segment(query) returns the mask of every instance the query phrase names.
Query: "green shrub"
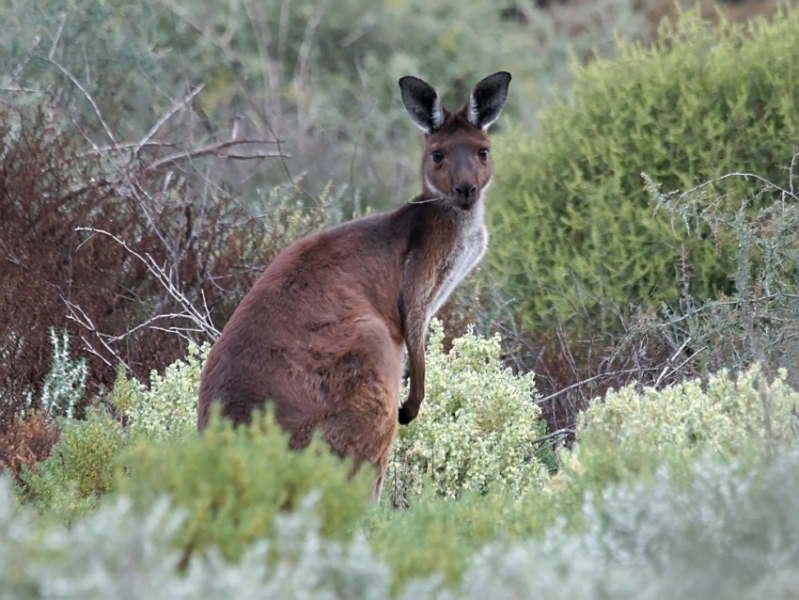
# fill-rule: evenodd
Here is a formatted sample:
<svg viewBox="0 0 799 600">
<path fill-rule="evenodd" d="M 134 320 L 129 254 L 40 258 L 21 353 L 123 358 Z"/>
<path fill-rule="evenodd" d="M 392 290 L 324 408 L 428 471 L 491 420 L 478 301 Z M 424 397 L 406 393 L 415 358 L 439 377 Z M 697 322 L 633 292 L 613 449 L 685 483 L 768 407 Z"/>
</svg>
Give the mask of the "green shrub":
<svg viewBox="0 0 799 600">
<path fill-rule="evenodd" d="M 666 190 L 688 189 L 703 181 L 736 171 L 754 172 L 788 189 L 788 176 L 782 166 L 799 136 L 799 97 L 794 70 L 799 61 L 799 10 L 787 9 L 769 22 L 758 20 L 746 27 L 725 23 L 711 28 L 693 12 L 681 16 L 677 25 L 663 22 L 658 43 L 649 48 L 620 42 L 616 59 L 598 59 L 584 67 L 575 66 L 573 98 L 541 109 L 538 130 L 533 137 L 518 129 L 496 144 L 497 184 L 490 203 L 492 238 L 489 261 L 502 280 L 506 292 L 515 299 L 529 331 L 551 331 L 551 324 L 561 320 L 583 332 L 619 327 L 615 314 L 629 315 L 634 306 L 659 308 L 662 301 L 674 305 L 683 291 L 682 272 L 691 271 L 689 292 L 699 299 L 731 291 L 728 275 L 736 270 L 731 260 L 734 243 L 725 238 L 700 239 L 681 228 L 672 229 L 668 214 L 654 211 L 639 175 L 644 170 Z M 755 187 L 738 188 L 735 196 L 748 195 Z"/>
<path fill-rule="evenodd" d="M 796 292 L 799 287 L 799 207 L 793 189 L 782 188 L 754 173 L 731 176 L 724 180 L 732 192 L 726 194 L 716 189 L 719 182 L 710 181 L 688 194 L 665 194 L 648 176 L 644 176 L 648 190 L 658 209 L 664 210 L 674 223 L 688 235 L 701 236 L 707 230 L 712 237 L 734 240 L 732 258 L 736 269 L 729 275 L 735 289 L 733 294 L 716 299 L 695 298 L 688 293 L 683 293 L 678 307 L 663 312 L 647 322 L 645 330 L 656 330 L 680 344 L 686 343 L 697 352 L 691 359 L 691 369 L 704 374 L 727 368 L 737 371 L 759 362 L 766 373 L 773 374 L 781 368 L 787 369 L 789 385 L 799 389 L 799 298 Z M 790 181 L 795 181 L 798 155 L 794 155 L 787 170 Z M 762 183 L 754 196 L 745 195 L 752 179 Z"/>
<path fill-rule="evenodd" d="M 181 600 L 208 598 L 233 600 L 254 595 L 266 598 L 387 599 L 390 574 L 386 566 L 375 559 L 362 535 L 349 542 L 331 540 L 322 534 L 313 502 L 306 502 L 295 511 L 276 518 L 274 539 L 258 542 L 248 547 L 238 564 L 227 562 L 213 549 L 199 555 L 184 571 L 179 568 L 181 556 L 171 543 L 185 520 L 185 514 L 162 499 L 138 510 L 128 497 L 108 498 L 96 512 L 69 528 L 45 526 L 26 509 L 15 506 L 5 478 L 0 479 L 0 600 L 37 600 L 63 598 L 122 600 L 133 598 Z"/>
<path fill-rule="evenodd" d="M 186 511 L 187 516 L 176 542 L 187 555 L 215 545 L 226 559 L 239 559 L 249 543 L 273 533 L 276 515 L 295 508 L 315 489 L 321 495 L 313 510 L 322 521 L 322 531 L 325 535 L 345 538 L 350 535 L 358 519 L 362 516 L 375 474 L 367 465 L 349 480 L 351 461 L 343 461 L 331 454 L 326 444 L 317 438 L 305 451 L 297 452 L 288 450 L 288 436 L 270 419 L 255 418 L 251 425 L 234 428 L 230 420 L 214 418 L 202 435 L 186 436 L 162 442 L 143 440 L 133 446 L 122 458 L 123 469 L 117 480 L 120 490 L 130 495 L 139 506 L 146 506 L 165 494 L 175 506 Z"/>
<path fill-rule="evenodd" d="M 201 369 L 209 348 L 189 344 L 186 358 L 177 360 L 166 368 L 162 376 L 155 371 L 151 373 L 149 389 L 133 379 L 128 379 L 125 367 L 120 367 L 117 379 L 109 398 L 112 403 L 125 413 L 128 418 L 127 429 L 132 435 L 143 435 L 156 440 L 172 439 L 196 433 L 197 415 L 197 407 Z"/>
<path fill-rule="evenodd" d="M 771 381 L 755 366 L 735 377 L 725 370 L 711 376 L 704 385 L 699 378 L 658 391 L 648 387 L 640 392 L 633 386 L 609 392 L 602 401 L 597 400 L 578 418 L 577 441 L 571 449 L 560 451 L 561 469 L 547 484 L 547 492 L 557 497 L 566 514 L 570 512 L 580 520 L 583 516 L 574 510 L 581 505 L 586 493 L 596 493 L 614 482 L 650 482 L 661 467 L 668 466 L 674 478 L 688 474 L 696 457 L 707 453 L 725 460 L 753 453 L 764 455 L 795 442 L 798 423 L 795 416 L 799 406 L 799 394 L 785 383 L 786 372 L 782 371 Z"/>
<path fill-rule="evenodd" d="M 67 523 L 72 522 L 78 517 L 94 509 L 102 496 L 112 489 L 115 461 L 125 442 L 121 425 L 112 419 L 103 410 L 91 410 L 86 420 L 65 419 L 61 421 L 61 433 L 48 458 L 32 467 L 23 467 L 22 478 L 22 494 L 25 500 L 37 508 L 41 513 Z"/>
<path fill-rule="evenodd" d="M 540 536 L 564 514 L 557 498 L 547 495 L 537 486 L 532 486 L 521 498 L 506 490 L 500 489 L 481 494 L 475 491 L 466 491 L 455 500 L 438 496 L 428 490 L 420 497 L 412 497 L 408 510 L 393 510 L 383 505 L 379 512 L 371 514 L 364 522 L 374 554 L 391 566 L 393 574 L 393 589 L 398 592 L 416 580 L 429 578 L 449 586 L 459 583 L 475 556 L 485 544 L 508 539 L 521 540 Z M 405 597 L 428 597 L 425 592 L 415 596 L 406 592 Z"/>
<path fill-rule="evenodd" d="M 501 344 L 498 336 L 488 339 L 476 336 L 473 331 L 453 341 L 452 351 L 444 353 L 443 328 L 440 321 L 433 320 L 426 358 L 426 395 L 418 419 L 409 426 L 400 428 L 386 479 L 395 503 L 410 492 L 418 494 L 428 481 L 436 493 L 449 498 L 457 498 L 465 489 L 485 493 L 491 486 L 518 495 L 546 478 L 546 470 L 534 441 L 545 432 L 545 425 L 537 420 L 541 410 L 535 403 L 536 397 L 533 373 L 516 375 L 501 363 Z"/>
</svg>

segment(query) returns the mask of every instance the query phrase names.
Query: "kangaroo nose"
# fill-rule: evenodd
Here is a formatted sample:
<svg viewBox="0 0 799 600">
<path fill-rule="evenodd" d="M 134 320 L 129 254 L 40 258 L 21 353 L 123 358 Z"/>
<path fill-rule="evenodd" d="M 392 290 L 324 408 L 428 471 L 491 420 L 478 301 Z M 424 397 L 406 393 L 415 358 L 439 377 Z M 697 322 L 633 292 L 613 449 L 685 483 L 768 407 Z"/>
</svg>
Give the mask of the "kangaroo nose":
<svg viewBox="0 0 799 600">
<path fill-rule="evenodd" d="M 455 191 L 457 195 L 465 200 L 469 200 L 476 194 L 477 190 L 476 186 L 472 183 L 462 182 L 455 185 Z"/>
</svg>

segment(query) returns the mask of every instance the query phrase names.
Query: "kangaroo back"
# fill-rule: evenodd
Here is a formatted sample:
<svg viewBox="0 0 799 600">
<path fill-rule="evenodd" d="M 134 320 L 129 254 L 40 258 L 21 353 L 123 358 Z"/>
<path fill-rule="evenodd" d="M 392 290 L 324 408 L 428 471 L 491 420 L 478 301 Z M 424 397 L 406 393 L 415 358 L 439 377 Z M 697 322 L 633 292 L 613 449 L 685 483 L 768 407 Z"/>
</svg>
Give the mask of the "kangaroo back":
<svg viewBox="0 0 799 600">
<path fill-rule="evenodd" d="M 378 474 L 372 498 L 378 500 L 398 422 L 407 425 L 417 416 L 425 392 L 424 344 L 429 321 L 484 254 L 489 237 L 484 224 L 484 195 L 492 180 L 493 166 L 486 129 L 498 118 L 507 95 L 511 75 L 500 71 L 477 84 L 463 109 L 452 113 L 443 108 L 437 91 L 419 78 L 404 77 L 399 81 L 404 105 L 414 122 L 424 132 L 425 148 L 422 160 L 422 193 L 396 210 L 356 220 L 310 235 L 290 245 L 271 263 L 239 305 L 210 352 L 201 376 L 198 429 L 206 427 L 212 402 L 220 401 L 222 415 L 238 423 L 249 422 L 253 411 L 274 402 L 276 421 L 291 434 L 290 447 L 305 447 L 314 429 L 320 431 L 334 453 L 355 458 L 356 468 L 365 461 L 375 466 Z M 405 350 L 410 380 L 409 398 L 399 407 L 399 391 Z"/>
</svg>

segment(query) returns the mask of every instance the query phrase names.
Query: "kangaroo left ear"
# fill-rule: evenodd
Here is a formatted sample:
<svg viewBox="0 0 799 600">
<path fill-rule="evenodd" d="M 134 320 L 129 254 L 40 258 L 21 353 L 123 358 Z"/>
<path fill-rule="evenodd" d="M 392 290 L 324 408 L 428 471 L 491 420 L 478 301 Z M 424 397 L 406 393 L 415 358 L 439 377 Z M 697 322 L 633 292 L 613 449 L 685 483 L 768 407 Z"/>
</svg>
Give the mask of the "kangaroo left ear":
<svg viewBox="0 0 799 600">
<path fill-rule="evenodd" d="M 469 122 L 483 130 L 487 129 L 499 116 L 507 98 L 509 84 L 512 78 L 510 73 L 501 71 L 487 77 L 479 82 L 471 93 L 468 104 L 467 115 Z"/>
</svg>

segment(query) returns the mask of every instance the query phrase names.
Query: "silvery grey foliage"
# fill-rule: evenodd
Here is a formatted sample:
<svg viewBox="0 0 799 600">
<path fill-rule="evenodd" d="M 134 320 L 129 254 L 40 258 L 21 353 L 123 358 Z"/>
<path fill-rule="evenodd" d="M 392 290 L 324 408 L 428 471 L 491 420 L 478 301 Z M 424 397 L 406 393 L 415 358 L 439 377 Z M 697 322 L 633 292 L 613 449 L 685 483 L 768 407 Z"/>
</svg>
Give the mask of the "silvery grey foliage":
<svg viewBox="0 0 799 600">
<path fill-rule="evenodd" d="M 74 361 L 70 359 L 69 348 L 69 336 L 66 330 L 59 332 L 54 328 L 50 328 L 50 338 L 53 349 L 52 367 L 42 382 L 42 389 L 40 398 L 42 408 L 52 417 L 62 416 L 73 419 L 76 405 L 85 396 L 88 367 L 84 359 Z M 26 395 L 28 411 L 32 410 L 36 404 L 32 392 L 28 391 Z"/>
<path fill-rule="evenodd" d="M 460 586 L 446 587 L 438 577 L 407 582 L 397 595 L 403 600 L 418 598 L 493 600 L 528 598 L 731 599 L 789 598 L 799 586 L 799 450 L 792 450 L 767 463 L 737 462 L 725 464 L 708 455 L 695 463 L 690 484 L 680 485 L 666 468 L 659 472 L 654 485 L 622 485 L 605 489 L 603 503 L 584 503 L 585 529 L 575 532 L 556 522 L 541 540 L 489 544 L 475 554 Z M 325 539 L 309 509 L 315 500 L 312 494 L 296 512 L 279 517 L 276 537 L 255 543 L 237 564 L 229 564 L 213 551 L 193 560 L 184 574 L 177 567 L 180 557 L 168 544 L 182 517 L 161 500 L 146 515 L 136 514 L 125 497 L 110 498 L 97 512 L 69 529 L 37 524 L 27 510 L 16 506 L 5 477 L 0 479 L 0 598 L 163 599 L 216 598 L 378 599 L 392 597 L 390 568 L 376 558 L 365 537 L 357 535 L 348 543 Z"/>
<path fill-rule="evenodd" d="M 120 496 L 107 500 L 98 511 L 70 528 L 43 525 L 24 507 L 17 506 L 5 477 L 0 479 L 0 600 L 10 600 L 79 598 L 83 600 L 173 600 L 206 598 L 239 600 L 243 598 L 376 599 L 389 597 L 389 568 L 375 558 L 362 534 L 346 544 L 322 538 L 319 523 L 310 510 L 317 497 L 312 495 L 293 513 L 278 517 L 275 539 L 255 543 L 237 564 L 226 563 L 215 550 L 193 560 L 184 574 L 179 569 L 181 556 L 169 543 L 182 521 L 181 513 L 171 508 L 166 500 L 159 501 L 145 514 L 136 514 L 128 497 Z"/>
<path fill-rule="evenodd" d="M 673 598 L 707 600 L 790 598 L 799 587 L 799 451 L 793 450 L 768 465 L 753 466 L 745 461 L 725 465 L 709 455 L 698 461 L 693 470 L 693 482 L 681 489 L 667 469 L 661 469 L 653 486 L 625 485 L 607 488 L 602 503 L 585 502 L 586 529 L 576 534 L 555 524 L 542 541 L 488 545 L 474 557 L 459 591 L 443 591 L 438 598 L 515 598 L 648 599 Z"/>
</svg>

